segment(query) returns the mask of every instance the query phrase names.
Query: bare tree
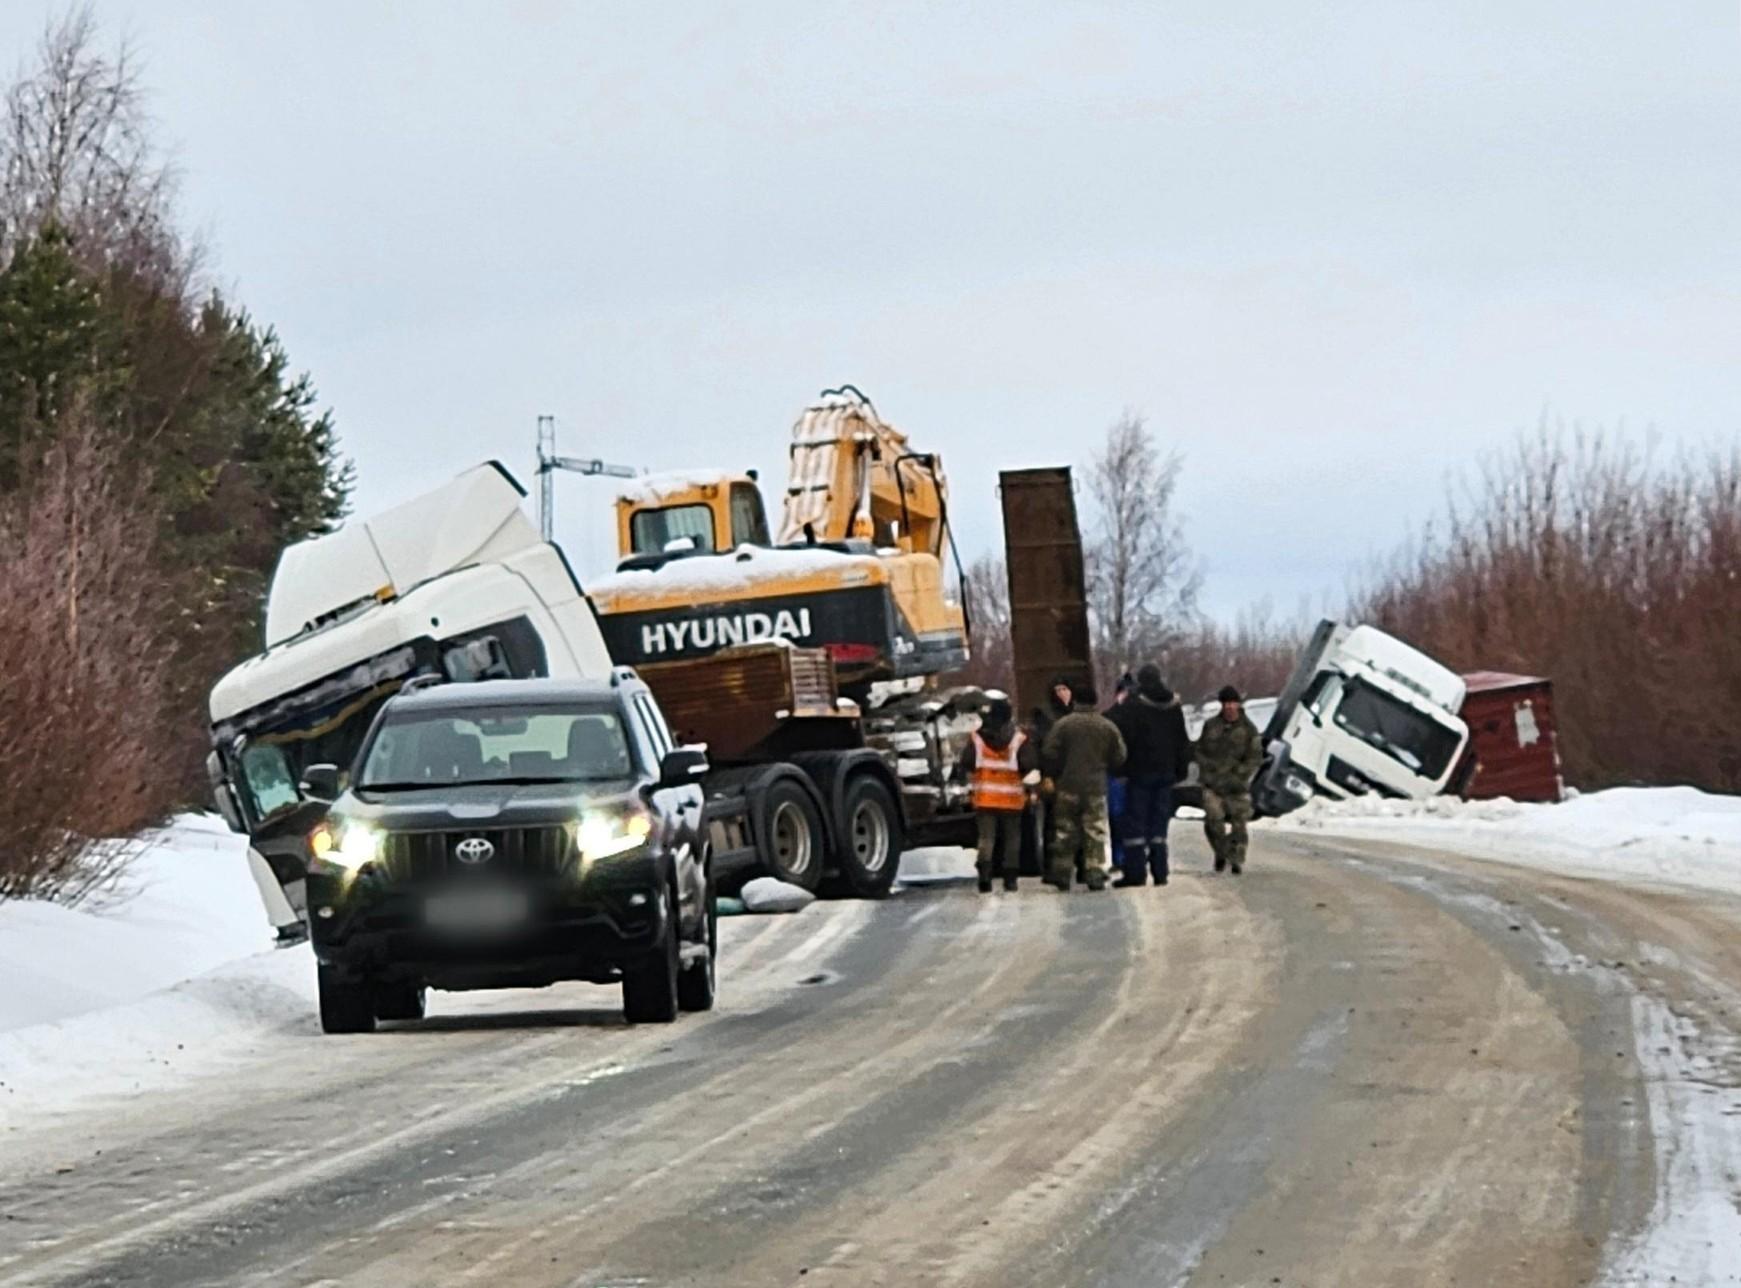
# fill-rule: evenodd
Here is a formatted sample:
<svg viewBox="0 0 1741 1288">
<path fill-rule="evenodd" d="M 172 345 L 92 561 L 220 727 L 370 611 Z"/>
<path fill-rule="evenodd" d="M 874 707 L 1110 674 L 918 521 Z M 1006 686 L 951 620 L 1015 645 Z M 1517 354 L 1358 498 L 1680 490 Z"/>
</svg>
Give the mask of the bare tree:
<svg viewBox="0 0 1741 1288">
<path fill-rule="evenodd" d="M 1115 674 L 1167 649 L 1196 619 L 1201 577 L 1173 505 L 1183 461 L 1178 451 L 1163 454 L 1143 417 L 1129 409 L 1108 429 L 1102 448 L 1090 461 L 1087 487 L 1097 510 L 1086 555 L 1090 605 L 1102 673 Z"/>
<path fill-rule="evenodd" d="M 187 264 L 171 223 L 175 175 L 150 144 L 148 115 L 134 56 L 124 45 L 108 56 L 96 50 L 97 25 L 90 9 L 81 7 L 50 23 L 42 36 L 36 70 L 20 75 L 6 95 L 0 130 L 0 263 L 48 224 L 64 228 L 93 267 L 121 262 L 138 268 L 150 264 L 170 274 Z"/>
<path fill-rule="evenodd" d="M 975 558 L 967 568 L 967 610 L 972 633 L 972 656 L 967 666 L 951 678 L 956 682 L 1000 689 L 1013 695 L 1015 679 L 1007 571 L 1004 558 L 986 552 Z"/>
</svg>

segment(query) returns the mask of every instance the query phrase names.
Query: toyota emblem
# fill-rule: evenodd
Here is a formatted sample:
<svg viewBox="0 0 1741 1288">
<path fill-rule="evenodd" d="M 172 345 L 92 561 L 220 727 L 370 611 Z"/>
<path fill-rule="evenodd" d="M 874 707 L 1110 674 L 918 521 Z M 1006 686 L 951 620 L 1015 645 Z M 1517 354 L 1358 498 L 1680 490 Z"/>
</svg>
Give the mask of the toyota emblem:
<svg viewBox="0 0 1741 1288">
<path fill-rule="evenodd" d="M 469 837 L 459 842 L 455 847 L 454 854 L 459 861 L 471 865 L 486 863 L 495 854 L 495 846 L 483 837 Z"/>
</svg>

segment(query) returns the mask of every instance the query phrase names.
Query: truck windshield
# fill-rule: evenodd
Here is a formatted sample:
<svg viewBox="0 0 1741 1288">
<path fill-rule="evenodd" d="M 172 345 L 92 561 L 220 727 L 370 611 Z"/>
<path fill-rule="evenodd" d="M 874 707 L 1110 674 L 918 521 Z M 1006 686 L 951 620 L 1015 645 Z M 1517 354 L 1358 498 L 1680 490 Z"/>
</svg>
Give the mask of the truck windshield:
<svg viewBox="0 0 1741 1288">
<path fill-rule="evenodd" d="M 706 504 L 688 504 L 639 511 L 633 515 L 631 522 L 631 551 L 636 554 L 648 554 L 664 552 L 672 541 L 685 538 L 693 542 L 694 550 L 711 551 L 717 549 L 712 511 Z"/>
<path fill-rule="evenodd" d="M 632 776 L 632 763 L 624 728 L 614 711 L 493 708 L 488 711 L 465 713 L 418 712 L 387 718 L 366 754 L 358 785 L 361 790 L 390 791 L 473 784 L 521 784 L 616 781 Z"/>
<path fill-rule="evenodd" d="M 1350 679 L 1334 714 L 1335 724 L 1390 756 L 1415 774 L 1434 781 L 1444 773 L 1462 741 L 1456 731 L 1360 679 Z"/>
</svg>

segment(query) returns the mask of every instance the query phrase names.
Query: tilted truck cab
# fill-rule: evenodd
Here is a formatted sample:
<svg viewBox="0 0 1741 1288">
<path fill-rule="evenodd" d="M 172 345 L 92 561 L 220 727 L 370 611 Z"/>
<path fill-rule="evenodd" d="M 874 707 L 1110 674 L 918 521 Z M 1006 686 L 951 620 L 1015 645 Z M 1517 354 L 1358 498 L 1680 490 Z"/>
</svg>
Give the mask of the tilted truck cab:
<svg viewBox="0 0 1741 1288">
<path fill-rule="evenodd" d="M 502 466 L 489 462 L 406 504 L 285 550 L 271 582 L 266 619 L 266 650 L 223 676 L 210 695 L 212 751 L 207 761 L 218 806 L 234 829 L 248 833 L 255 876 L 280 936 L 300 937 L 306 915 L 306 838 L 327 807 L 302 790 L 303 772 L 314 763 L 349 766 L 379 706 L 414 676 L 432 675 L 454 680 L 537 677 L 608 678 L 612 665 L 595 616 L 559 549 L 542 541 L 520 506 L 525 492 Z"/>
<path fill-rule="evenodd" d="M 1362 795 L 1420 799 L 1443 792 L 1469 739 L 1468 727 L 1457 713 L 1465 695 L 1463 679 L 1433 659 L 1373 626 L 1349 626 L 1325 620 L 1318 625 L 1263 732 L 1267 759 L 1252 789 L 1258 813 L 1277 817 L 1298 808 L 1314 796 L 1342 799 Z"/>
</svg>

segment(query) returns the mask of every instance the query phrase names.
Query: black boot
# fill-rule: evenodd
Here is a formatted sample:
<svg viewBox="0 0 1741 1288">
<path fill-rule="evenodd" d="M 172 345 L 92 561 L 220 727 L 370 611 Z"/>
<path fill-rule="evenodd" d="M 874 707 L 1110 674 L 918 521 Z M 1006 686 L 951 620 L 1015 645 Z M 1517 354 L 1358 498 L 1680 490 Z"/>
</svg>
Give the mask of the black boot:
<svg viewBox="0 0 1741 1288">
<path fill-rule="evenodd" d="M 1016 875 L 1005 875 L 1003 879 L 1003 889 L 1007 892 L 1016 892 L 1018 889 L 1018 879 Z"/>
<path fill-rule="evenodd" d="M 993 888 L 993 883 L 990 875 L 981 875 L 978 879 L 977 887 L 979 893 L 983 894 L 990 893 Z"/>
<path fill-rule="evenodd" d="M 1145 883 L 1144 874 L 1126 872 L 1121 875 L 1114 884 L 1114 888 L 1119 889 L 1142 887 Z"/>
<path fill-rule="evenodd" d="M 1218 873 L 1225 871 L 1227 866 L 1226 859 L 1218 854 L 1214 861 L 1214 871 Z"/>
</svg>

